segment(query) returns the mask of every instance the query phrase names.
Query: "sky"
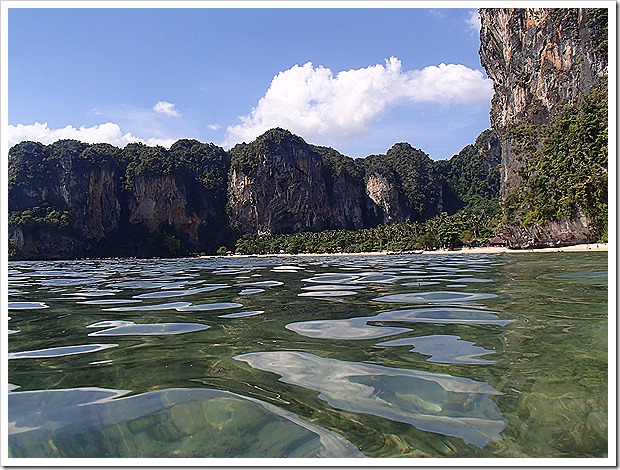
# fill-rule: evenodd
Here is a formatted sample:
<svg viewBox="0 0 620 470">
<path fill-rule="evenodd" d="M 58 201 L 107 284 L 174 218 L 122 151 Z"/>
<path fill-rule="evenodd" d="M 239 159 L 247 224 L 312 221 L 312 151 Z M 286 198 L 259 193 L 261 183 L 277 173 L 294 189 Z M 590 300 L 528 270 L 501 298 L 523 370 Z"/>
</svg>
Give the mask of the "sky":
<svg viewBox="0 0 620 470">
<path fill-rule="evenodd" d="M 271 2 L 278 8 L 214 8 L 210 2 L 170 2 L 171 8 L 149 8 L 133 3 L 137 8 L 117 8 L 126 2 L 96 2 L 97 8 L 87 8 L 90 2 L 66 2 L 55 8 L 25 8 L 29 2 L 8 2 L 8 145 L 28 139 L 48 143 L 64 138 L 122 146 L 135 141 L 168 147 L 179 138 L 191 138 L 229 148 L 240 142 L 250 142 L 270 128 L 282 126 L 313 144 L 331 146 L 347 156 L 357 157 L 385 153 L 395 142 L 408 142 L 436 159 L 450 159 L 488 127 L 492 85 L 479 62 L 479 25 L 475 8 L 418 8 L 415 2 L 372 2 L 361 7 L 321 8 L 296 8 L 295 2 Z"/>
</svg>

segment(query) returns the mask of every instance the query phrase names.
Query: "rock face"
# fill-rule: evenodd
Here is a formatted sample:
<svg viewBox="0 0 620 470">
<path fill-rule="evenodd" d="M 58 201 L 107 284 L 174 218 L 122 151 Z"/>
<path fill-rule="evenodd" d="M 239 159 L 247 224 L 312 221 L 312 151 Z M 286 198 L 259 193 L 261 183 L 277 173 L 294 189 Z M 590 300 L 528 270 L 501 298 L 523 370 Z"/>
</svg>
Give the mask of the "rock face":
<svg viewBox="0 0 620 470">
<path fill-rule="evenodd" d="M 47 146 L 32 142 L 23 142 L 13 147 L 9 153 L 9 241 L 15 256 L 27 259 L 51 259 L 81 256 L 130 256 L 137 253 L 144 256 L 177 254 L 180 243 L 195 249 L 215 250 L 214 244 L 221 243 L 228 221 L 225 212 L 225 191 L 207 187 L 187 171 L 187 165 L 164 171 L 136 170 L 136 162 L 144 162 L 142 158 L 127 161 L 121 150 L 113 146 L 91 145 L 66 139 Z M 170 149 L 178 159 L 181 143 Z M 126 153 L 130 154 L 135 149 L 126 147 Z"/>
<path fill-rule="evenodd" d="M 91 145 L 67 139 L 50 145 L 24 141 L 10 149 L 9 156 L 9 235 L 11 256 L 20 259 L 68 258 L 86 256 L 170 256 L 200 252 L 214 253 L 222 245 L 232 250 L 237 238 L 245 233 L 276 234 L 333 229 L 356 229 L 407 221 L 423 221 L 441 212 L 444 207 L 461 208 L 465 203 L 460 189 L 452 188 L 453 172 L 444 174 L 426 154 L 406 143 L 397 143 L 384 154 L 354 160 L 330 148 L 312 145 L 283 129 L 272 129 L 249 144 L 239 144 L 228 152 L 216 146 L 191 140 L 179 140 L 168 149 L 131 144 L 122 149 L 102 144 Z M 487 155 L 477 143 L 463 165 L 463 156 L 454 156 L 455 166 L 472 169 L 471 160 L 480 160 L 476 173 L 488 174 Z M 441 168 L 452 168 L 450 161 L 444 161 Z M 498 190 L 496 186 L 489 197 L 496 197 Z"/>
<path fill-rule="evenodd" d="M 435 163 L 422 151 L 413 147 L 409 144 L 400 142 L 393 145 L 385 155 L 370 155 L 363 160 L 366 177 L 366 190 L 371 199 L 382 209 L 383 215 L 381 223 L 386 224 L 402 222 L 406 220 L 421 221 L 429 219 L 443 210 L 444 203 L 441 191 L 441 179 L 436 169 Z"/>
<path fill-rule="evenodd" d="M 350 173 L 344 169 L 338 170 L 324 163 L 323 168 L 324 179 L 326 186 L 326 193 L 329 204 L 328 218 L 331 222 L 332 228 L 355 229 L 374 226 L 380 222 L 381 205 L 376 203 L 364 188 L 363 178 Z"/>
<path fill-rule="evenodd" d="M 601 9 L 547 8 L 529 8 L 525 9 L 481 9 L 480 55 L 481 63 L 494 83 L 494 93 L 490 116 L 492 126 L 499 138 L 502 148 L 502 171 L 501 194 L 505 200 L 528 185 L 521 169 L 531 163 L 532 153 L 542 148 L 542 142 L 536 138 L 525 147 L 514 135 L 513 130 L 518 126 L 540 126 L 554 122 L 564 105 L 576 103 L 589 93 L 595 84 L 607 75 L 607 11 Z M 588 228 L 590 221 L 575 214 L 572 220 L 565 221 L 570 227 L 579 227 L 575 241 L 588 232 L 594 236 Z M 553 243 L 559 234 L 549 226 L 530 230 L 539 234 L 537 244 Z M 520 226 L 507 224 L 504 228 L 504 235 L 520 244 Z"/>
<path fill-rule="evenodd" d="M 85 199 L 78 201 L 73 201 L 73 206 L 83 208 L 83 219 L 77 218 L 75 224 L 84 227 L 84 236 L 89 239 L 100 240 L 107 234 L 119 227 L 121 211 L 121 206 L 118 196 L 119 179 L 116 170 L 112 168 L 90 168 L 87 174 L 78 175 L 78 180 L 87 181 L 88 186 L 85 192 Z M 72 177 L 73 182 L 77 180 Z"/>
<path fill-rule="evenodd" d="M 361 191 L 354 178 L 346 170 L 336 171 L 325 164 L 319 150 L 310 146 L 302 139 L 282 129 L 272 129 L 250 144 L 240 144 L 231 150 L 231 171 L 229 176 L 228 203 L 231 223 L 243 232 L 266 234 L 291 233 L 304 230 L 319 230 L 345 228 L 360 228 L 364 226 L 369 205 L 368 197 Z"/>
<path fill-rule="evenodd" d="M 21 252 L 31 253 L 38 258 L 51 258 L 75 253 L 88 249 L 91 241 L 101 240 L 105 235 L 119 227 L 122 206 L 117 195 L 120 185 L 118 164 L 112 159 L 103 159 L 96 162 L 81 157 L 89 145 L 74 141 L 61 141 L 47 147 L 33 142 L 22 143 L 17 151 L 9 153 L 9 171 L 10 175 L 9 210 L 23 212 L 28 220 L 25 227 L 10 227 L 9 238 Z M 46 221 L 58 224 L 61 229 L 50 233 L 43 228 Z M 51 154 L 58 155 L 56 159 L 50 159 Z M 69 235 L 69 231 L 78 237 Z"/>
<path fill-rule="evenodd" d="M 403 194 L 396 185 L 385 176 L 374 173 L 367 177 L 366 186 L 366 192 L 375 205 L 382 210 L 383 216 L 381 220 L 382 224 L 398 223 L 406 220 L 409 209 Z"/>
<path fill-rule="evenodd" d="M 289 233 L 307 229 L 320 230 L 327 227 L 327 219 L 325 209 L 327 205 L 325 185 L 321 177 L 321 157 L 310 150 L 305 142 L 291 135 L 280 135 L 277 129 L 273 133 L 262 136 L 243 150 L 254 155 L 252 167 L 244 167 L 237 165 L 233 155 L 242 149 L 233 150 L 232 168 L 229 179 L 229 205 L 232 224 L 238 224 L 242 231 L 263 234 Z"/>
<path fill-rule="evenodd" d="M 129 194 L 128 210 L 129 224 L 144 224 L 151 233 L 164 227 L 173 227 L 175 231 L 186 235 L 191 244 L 199 245 L 198 231 L 201 220 L 195 213 L 188 211 L 189 204 L 187 190 L 183 181 L 175 175 L 165 175 L 161 176 L 140 176 L 135 179 Z"/>
<path fill-rule="evenodd" d="M 593 236 L 589 221 L 582 213 L 581 215 L 570 220 L 556 221 L 552 221 L 542 225 L 537 224 L 521 225 L 514 225 L 503 234 L 512 242 L 513 246 L 522 248 L 542 246 L 557 246 L 592 243 L 597 240 Z"/>
<path fill-rule="evenodd" d="M 502 130 L 509 126 L 528 120 L 535 124 L 546 123 L 560 104 L 574 101 L 591 89 L 597 78 L 607 73 L 607 53 L 598 46 L 602 40 L 601 10 L 561 8 L 528 8 L 524 9 L 481 9 L 480 55 L 482 64 L 494 84 L 495 93 L 492 102 L 491 119 L 495 130 Z"/>
</svg>

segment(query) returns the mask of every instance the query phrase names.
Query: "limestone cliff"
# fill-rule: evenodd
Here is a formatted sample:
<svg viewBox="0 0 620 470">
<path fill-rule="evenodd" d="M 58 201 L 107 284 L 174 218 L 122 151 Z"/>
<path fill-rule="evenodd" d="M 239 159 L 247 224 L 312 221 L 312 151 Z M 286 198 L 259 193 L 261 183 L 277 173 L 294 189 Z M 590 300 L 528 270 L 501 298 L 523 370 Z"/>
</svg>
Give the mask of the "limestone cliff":
<svg viewBox="0 0 620 470">
<path fill-rule="evenodd" d="M 362 163 L 363 159 L 353 159 L 343 155 L 334 149 L 326 147 L 311 145 L 310 149 L 322 156 L 322 177 L 325 183 L 327 199 L 329 200 L 329 218 L 333 228 L 355 229 L 374 226 L 382 222 L 382 209 L 374 202 L 365 189 L 364 170 Z"/>
<path fill-rule="evenodd" d="M 395 183 L 385 176 L 377 173 L 372 173 L 367 177 L 366 186 L 366 191 L 371 200 L 382 210 L 383 216 L 381 220 L 381 224 L 399 223 L 407 219 L 409 209 L 403 194 Z"/>
<path fill-rule="evenodd" d="M 129 224 L 145 224 L 149 231 L 153 232 L 164 227 L 174 227 L 175 231 L 186 234 L 191 244 L 199 245 L 198 232 L 200 225 L 200 218 L 195 214 L 187 210 L 189 204 L 187 192 L 183 181 L 175 175 L 163 175 L 161 176 L 140 176 L 135 178 L 129 194 L 128 210 L 129 214 Z"/>
<path fill-rule="evenodd" d="M 585 202 L 575 203 L 562 217 L 547 209 L 543 210 L 527 198 L 521 198 L 519 193 L 528 189 L 536 179 L 544 178 L 539 165 L 548 143 L 544 132 L 550 132 L 567 106 L 581 103 L 600 82 L 606 80 L 607 68 L 607 11 L 602 9 L 546 8 L 529 8 L 525 9 L 481 9 L 480 56 L 482 65 L 494 83 L 494 95 L 492 100 L 491 123 L 502 144 L 502 177 L 501 190 L 505 212 L 504 235 L 517 244 L 545 245 L 558 242 L 567 243 L 595 239 L 597 235 L 593 225 L 594 216 L 584 217 L 589 208 Z M 575 239 L 560 233 L 552 228 L 560 223 L 575 228 Z M 525 241 L 521 235 L 526 225 L 539 225 L 524 231 L 538 234 Z M 570 196 L 563 188 L 559 188 L 558 200 Z M 515 210 L 511 213 L 511 205 L 527 206 L 522 210 Z M 588 158 L 583 155 L 574 154 L 573 160 Z M 555 177 L 548 173 L 549 182 L 553 182 Z M 547 221 L 556 223 L 546 227 Z"/>
<path fill-rule="evenodd" d="M 384 217 L 381 223 L 395 223 L 407 220 L 424 221 L 440 213 L 443 209 L 444 203 L 442 194 L 440 177 L 436 170 L 436 166 L 429 156 L 419 149 L 414 148 L 408 143 L 401 142 L 395 144 L 383 155 L 371 155 L 365 158 L 363 162 L 366 173 L 366 190 L 375 203 L 383 210 Z"/>
<path fill-rule="evenodd" d="M 214 251 L 226 236 L 227 218 L 225 211 L 225 189 L 226 181 L 210 166 L 210 180 L 205 179 L 205 172 L 199 164 L 190 165 L 185 157 L 198 158 L 206 144 L 192 144 L 190 149 L 184 149 L 188 141 L 180 141 L 162 155 L 160 149 L 131 144 L 122 150 L 110 145 L 92 145 L 64 139 L 48 146 L 32 142 L 23 142 L 13 147 L 9 153 L 9 244 L 14 255 L 26 259 L 48 259 L 82 256 L 162 256 L 179 254 L 190 249 Z M 220 173 L 226 173 L 228 167 L 225 158 Z M 157 152 L 156 167 L 150 157 Z M 190 167 L 198 169 L 200 174 L 192 174 Z M 221 148 L 215 154 L 226 155 Z"/>
<path fill-rule="evenodd" d="M 121 206 L 118 196 L 118 189 L 120 185 L 118 164 L 111 158 L 93 159 L 96 148 L 86 152 L 88 145 L 77 141 L 60 141 L 48 146 L 26 141 L 9 154 L 9 210 L 21 213 L 21 226 L 10 227 L 9 238 L 19 251 L 32 254 L 36 258 L 52 258 L 87 250 L 93 241 L 101 240 L 105 235 L 119 227 Z M 55 226 L 56 230 L 46 231 L 45 227 Z"/>
<path fill-rule="evenodd" d="M 272 129 L 248 144 L 240 144 L 227 152 L 217 146 L 186 139 L 174 143 L 169 150 L 132 143 L 124 148 L 66 140 L 47 145 L 24 141 L 9 150 L 9 249 L 12 257 L 27 259 L 118 256 L 179 256 L 198 252 L 214 253 L 221 245 L 233 250 L 236 240 L 243 234 L 275 234 L 332 229 L 356 229 L 407 221 L 424 221 L 446 209 L 450 212 L 469 204 L 456 186 L 461 174 L 478 175 L 485 182 L 492 166 L 485 150 L 477 143 L 470 156 L 456 155 L 454 161 L 434 162 L 423 152 L 406 143 L 397 143 L 384 154 L 354 160 L 331 148 L 312 145 L 283 129 Z M 486 187 L 483 197 L 497 198 L 498 187 Z M 485 131 L 482 145 L 488 145 L 490 131 Z"/>
<path fill-rule="evenodd" d="M 366 196 L 355 183 L 355 178 L 346 171 L 335 170 L 324 163 L 321 148 L 308 145 L 303 139 L 283 129 L 272 129 L 249 144 L 240 144 L 231 149 L 231 168 L 228 188 L 228 207 L 231 223 L 243 232 L 266 234 L 291 233 L 304 230 L 319 230 L 339 228 L 360 228 L 364 226 L 367 205 Z"/>
</svg>

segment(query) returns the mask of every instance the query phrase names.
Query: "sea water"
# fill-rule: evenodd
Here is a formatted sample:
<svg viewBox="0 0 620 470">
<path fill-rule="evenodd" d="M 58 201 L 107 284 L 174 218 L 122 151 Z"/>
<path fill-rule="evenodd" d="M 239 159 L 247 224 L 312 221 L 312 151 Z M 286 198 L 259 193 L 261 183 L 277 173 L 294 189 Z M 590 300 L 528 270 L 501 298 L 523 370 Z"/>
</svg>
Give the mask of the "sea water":
<svg viewBox="0 0 620 470">
<path fill-rule="evenodd" d="M 10 457 L 278 457 L 606 457 L 608 442 L 608 308 L 607 253 L 541 253 L 354 256 L 294 256 L 155 260 L 108 260 L 9 262 L 8 290 L 8 452 Z"/>
</svg>

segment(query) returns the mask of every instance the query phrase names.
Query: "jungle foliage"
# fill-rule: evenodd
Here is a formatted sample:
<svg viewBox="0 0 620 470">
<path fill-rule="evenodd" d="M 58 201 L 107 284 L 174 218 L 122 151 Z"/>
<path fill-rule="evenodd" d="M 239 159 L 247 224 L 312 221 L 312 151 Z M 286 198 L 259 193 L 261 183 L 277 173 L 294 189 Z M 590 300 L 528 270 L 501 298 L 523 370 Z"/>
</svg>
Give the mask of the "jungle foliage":
<svg viewBox="0 0 620 470">
<path fill-rule="evenodd" d="M 437 170 L 443 178 L 443 188 L 445 208 L 448 213 L 453 213 L 463 209 L 470 211 L 484 210 L 495 215 L 500 210 L 499 199 L 501 153 L 488 151 L 494 146 L 499 144 L 495 135 L 491 130 L 484 130 L 476 140 L 475 144 L 467 145 L 456 155 L 449 160 L 440 160 L 435 162 Z"/>
<path fill-rule="evenodd" d="M 130 143 L 122 151 L 120 155 L 126 166 L 124 181 L 126 188 L 131 188 L 136 177 L 141 176 L 156 176 L 177 174 L 195 179 L 207 190 L 226 191 L 226 180 L 230 163 L 228 155 L 222 148 L 190 139 L 182 139 L 174 143 L 168 150 L 160 146 L 150 147 L 140 143 Z"/>
<path fill-rule="evenodd" d="M 599 82 L 583 100 L 571 105 L 566 105 L 550 123 L 542 126 L 520 125 L 511 130 L 511 140 L 526 156 L 521 163 L 519 174 L 524 182 L 523 189 L 508 193 L 504 202 L 504 223 L 537 224 L 574 218 L 583 214 L 596 225 L 599 236 L 604 237 L 607 231 L 608 207 L 608 105 L 607 82 L 605 78 Z"/>
<path fill-rule="evenodd" d="M 300 232 L 292 234 L 272 235 L 245 234 L 236 241 L 235 254 L 270 254 L 285 253 L 289 254 L 306 253 L 353 253 L 377 251 L 404 251 L 442 248 L 453 248 L 465 246 L 479 246 L 488 242 L 495 234 L 498 222 L 498 215 L 482 211 L 461 211 L 452 215 L 444 213 L 424 222 L 407 222 L 389 225 L 380 225 L 375 227 L 356 230 L 331 230 L 316 232 Z"/>
<path fill-rule="evenodd" d="M 289 150 L 294 146 L 301 147 L 307 147 L 308 144 L 300 137 L 293 134 L 287 130 L 280 128 L 274 128 L 265 132 L 250 143 L 241 143 L 236 145 L 229 151 L 231 168 L 244 173 L 249 176 L 254 176 L 257 170 L 260 159 L 271 153 Z"/>
</svg>

